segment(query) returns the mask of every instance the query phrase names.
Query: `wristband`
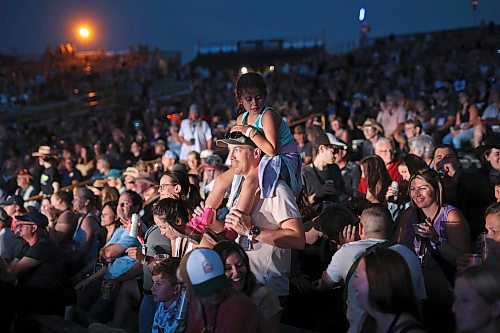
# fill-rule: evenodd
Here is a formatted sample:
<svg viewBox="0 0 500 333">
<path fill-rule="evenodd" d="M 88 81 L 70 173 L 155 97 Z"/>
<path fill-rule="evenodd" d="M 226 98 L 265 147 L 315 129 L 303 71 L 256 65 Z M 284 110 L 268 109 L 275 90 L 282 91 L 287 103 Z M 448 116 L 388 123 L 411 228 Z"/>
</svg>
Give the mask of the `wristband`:
<svg viewBox="0 0 500 333">
<path fill-rule="evenodd" d="M 246 131 L 245 130 L 245 135 L 246 137 L 250 137 L 251 133 L 251 132 L 253 129 L 250 125 Z"/>
<path fill-rule="evenodd" d="M 251 136 L 252 140 L 258 133 L 259 132 L 255 129 L 253 129 L 253 134 Z"/>
</svg>

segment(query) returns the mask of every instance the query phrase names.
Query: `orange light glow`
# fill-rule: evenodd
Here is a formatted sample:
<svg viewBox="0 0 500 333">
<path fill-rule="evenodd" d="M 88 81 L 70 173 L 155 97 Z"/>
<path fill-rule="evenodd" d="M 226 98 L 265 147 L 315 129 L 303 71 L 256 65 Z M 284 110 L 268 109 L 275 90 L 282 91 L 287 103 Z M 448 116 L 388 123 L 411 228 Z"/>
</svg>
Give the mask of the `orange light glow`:
<svg viewBox="0 0 500 333">
<path fill-rule="evenodd" d="M 90 32 L 88 28 L 84 27 L 81 27 L 79 30 L 79 34 L 81 37 L 86 39 L 87 38 L 90 36 Z"/>
</svg>

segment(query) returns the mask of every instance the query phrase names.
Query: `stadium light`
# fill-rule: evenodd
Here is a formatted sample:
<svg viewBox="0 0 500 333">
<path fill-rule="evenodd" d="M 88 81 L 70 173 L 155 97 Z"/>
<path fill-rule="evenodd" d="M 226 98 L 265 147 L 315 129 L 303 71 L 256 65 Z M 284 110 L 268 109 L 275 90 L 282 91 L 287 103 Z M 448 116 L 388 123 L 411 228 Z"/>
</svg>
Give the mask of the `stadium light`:
<svg viewBox="0 0 500 333">
<path fill-rule="evenodd" d="M 85 39 L 89 38 L 90 34 L 90 30 L 86 27 L 80 27 L 78 32 L 80 37 L 84 39 Z"/>
<path fill-rule="evenodd" d="M 242 66 L 240 70 L 241 74 L 245 74 L 249 72 L 248 71 L 247 67 Z"/>
<path fill-rule="evenodd" d="M 359 11 L 359 20 L 360 22 L 364 21 L 365 17 L 365 12 L 366 14 L 365 8 L 361 8 Z"/>
</svg>

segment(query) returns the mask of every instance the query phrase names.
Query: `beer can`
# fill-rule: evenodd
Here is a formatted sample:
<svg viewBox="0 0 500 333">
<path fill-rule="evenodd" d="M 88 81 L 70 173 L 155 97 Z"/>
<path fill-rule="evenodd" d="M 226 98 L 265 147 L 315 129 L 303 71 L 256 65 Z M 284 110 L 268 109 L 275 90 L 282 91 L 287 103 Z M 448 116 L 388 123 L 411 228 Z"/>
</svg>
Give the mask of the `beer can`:
<svg viewBox="0 0 500 333">
<path fill-rule="evenodd" d="M 111 299 L 112 283 L 110 282 L 103 282 L 101 289 L 101 298 L 104 300 L 109 300 Z"/>
<path fill-rule="evenodd" d="M 469 267 L 472 266 L 478 266 L 482 264 L 482 255 L 480 254 L 471 253 L 470 255 L 469 253 Z"/>
</svg>

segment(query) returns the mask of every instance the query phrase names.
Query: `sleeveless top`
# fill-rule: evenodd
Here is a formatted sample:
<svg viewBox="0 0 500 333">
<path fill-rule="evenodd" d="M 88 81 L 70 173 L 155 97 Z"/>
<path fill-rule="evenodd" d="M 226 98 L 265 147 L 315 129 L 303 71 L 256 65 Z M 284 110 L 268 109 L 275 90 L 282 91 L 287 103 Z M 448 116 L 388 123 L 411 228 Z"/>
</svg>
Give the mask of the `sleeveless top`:
<svg viewBox="0 0 500 333">
<path fill-rule="evenodd" d="M 444 205 L 442 210 L 436 219 L 434 223 L 434 229 L 441 239 L 446 240 L 448 239 L 445 230 L 448 215 L 451 211 L 457 209 L 450 205 Z M 432 267 L 439 266 L 439 265 L 430 253 L 426 253 L 425 260 L 423 266 Z M 406 244 L 412 243 L 413 247 L 411 245 L 410 248 L 413 248 L 418 254 L 421 244 L 416 238 L 413 232 L 409 234 L 413 237 L 412 242 L 405 241 Z M 419 223 L 418 218 L 417 212 L 416 208 L 411 216 L 412 223 Z"/>
<path fill-rule="evenodd" d="M 281 120 L 280 125 L 278 131 L 278 141 L 277 150 L 283 146 L 291 142 L 294 142 L 294 139 L 288 126 L 284 120 L 280 118 Z M 264 135 L 264 130 L 262 122 L 262 118 L 265 113 L 269 110 L 277 112 L 272 108 L 266 105 L 263 110 L 259 114 L 257 118 L 253 124 L 250 124 L 261 133 Z M 249 113 L 248 111 L 243 114 L 242 119 L 242 124 L 247 126 L 247 120 Z"/>
<path fill-rule="evenodd" d="M 302 162 L 296 145 L 290 130 L 285 121 L 281 119 L 278 136 L 278 146 L 276 150 L 276 155 L 272 156 L 263 155 L 259 165 L 259 184 L 261 191 L 261 199 L 275 197 L 277 184 L 280 179 L 285 181 L 288 186 L 292 189 L 294 195 L 298 195 L 302 187 L 301 178 L 301 168 Z M 265 135 L 262 123 L 262 117 L 267 110 L 275 111 L 271 107 L 267 106 L 261 111 L 256 120 L 251 126 L 255 127 L 261 135 Z M 244 112 L 242 119 L 242 124 L 247 125 L 248 112 Z"/>
<path fill-rule="evenodd" d="M 88 213 L 89 214 L 81 215 L 78 220 L 78 224 L 73 237 L 73 241 L 75 248 L 79 249 L 82 245 L 84 237 L 84 231 L 80 228 L 85 218 L 90 217 L 96 221 L 99 226 L 100 220 L 96 214 Z M 87 251 L 84 255 L 83 259 L 86 264 L 97 258 L 99 245 L 99 239 L 96 234 L 90 239 L 90 244 Z"/>
</svg>

